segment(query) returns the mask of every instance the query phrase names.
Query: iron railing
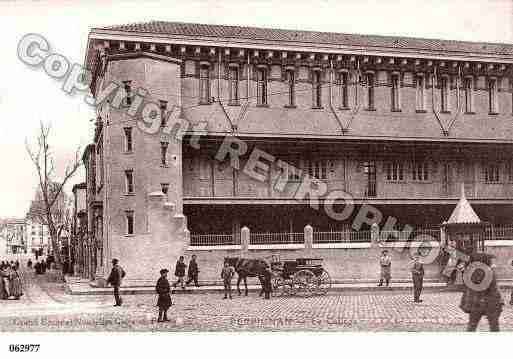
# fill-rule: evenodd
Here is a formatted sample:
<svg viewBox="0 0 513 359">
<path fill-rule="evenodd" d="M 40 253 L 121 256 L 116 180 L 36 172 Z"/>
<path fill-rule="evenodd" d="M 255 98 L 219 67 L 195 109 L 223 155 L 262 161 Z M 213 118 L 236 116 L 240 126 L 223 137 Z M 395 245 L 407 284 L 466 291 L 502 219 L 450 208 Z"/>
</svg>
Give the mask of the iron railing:
<svg viewBox="0 0 513 359">
<path fill-rule="evenodd" d="M 250 245 L 261 245 L 284 244 L 304 244 L 304 233 L 291 233 L 284 232 L 280 233 L 250 233 Z"/>
<path fill-rule="evenodd" d="M 190 246 L 213 246 L 234 245 L 240 245 L 240 236 L 235 236 L 232 234 L 190 234 Z"/>
<path fill-rule="evenodd" d="M 315 232 L 313 232 L 313 243 L 337 243 L 360 242 L 371 242 L 371 232 L 367 230 L 362 231 L 346 230 L 341 231 Z"/>
</svg>

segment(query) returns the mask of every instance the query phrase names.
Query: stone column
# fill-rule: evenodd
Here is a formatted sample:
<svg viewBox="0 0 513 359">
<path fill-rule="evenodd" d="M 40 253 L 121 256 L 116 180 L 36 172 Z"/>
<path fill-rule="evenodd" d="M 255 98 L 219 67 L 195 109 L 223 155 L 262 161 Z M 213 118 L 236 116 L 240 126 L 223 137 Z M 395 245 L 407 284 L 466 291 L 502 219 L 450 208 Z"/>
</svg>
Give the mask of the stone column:
<svg viewBox="0 0 513 359">
<path fill-rule="evenodd" d="M 248 227 L 244 226 L 241 230 L 241 255 L 243 256 L 247 256 L 249 252 L 250 236 L 250 230 Z"/>
<path fill-rule="evenodd" d="M 380 231 L 379 226 L 377 223 L 373 223 L 371 226 L 371 247 L 374 248 L 375 248 L 379 247 Z"/>
<path fill-rule="evenodd" d="M 313 227 L 309 224 L 304 227 L 304 232 L 305 248 L 309 249 L 313 248 Z"/>
<path fill-rule="evenodd" d="M 308 256 L 311 256 L 313 251 L 313 228 L 311 225 L 307 224 L 304 228 L 304 240 L 305 250 Z"/>
</svg>

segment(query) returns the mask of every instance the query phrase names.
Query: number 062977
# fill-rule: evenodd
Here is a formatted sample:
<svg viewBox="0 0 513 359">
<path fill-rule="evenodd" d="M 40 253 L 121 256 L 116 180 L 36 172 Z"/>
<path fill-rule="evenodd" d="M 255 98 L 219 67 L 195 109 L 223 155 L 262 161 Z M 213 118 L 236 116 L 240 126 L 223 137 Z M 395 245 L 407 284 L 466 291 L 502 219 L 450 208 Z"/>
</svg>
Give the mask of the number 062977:
<svg viewBox="0 0 513 359">
<path fill-rule="evenodd" d="M 12 352 L 38 352 L 40 348 L 40 344 L 10 344 L 9 347 L 9 351 Z"/>
</svg>

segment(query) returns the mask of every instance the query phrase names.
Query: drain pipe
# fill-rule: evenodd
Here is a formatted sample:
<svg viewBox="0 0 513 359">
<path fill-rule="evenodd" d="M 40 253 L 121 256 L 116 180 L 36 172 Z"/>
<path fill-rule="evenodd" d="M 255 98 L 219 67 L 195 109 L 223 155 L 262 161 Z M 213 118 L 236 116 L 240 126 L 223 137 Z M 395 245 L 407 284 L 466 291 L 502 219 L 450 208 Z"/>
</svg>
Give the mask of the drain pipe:
<svg viewBox="0 0 513 359">
<path fill-rule="evenodd" d="M 218 74 L 217 83 L 217 100 L 228 121 L 230 124 L 232 132 L 235 132 L 236 129 L 227 112 L 222 102 L 221 97 L 220 81 L 221 81 L 221 52 L 219 48 L 218 53 L 218 66 L 217 70 Z"/>
<path fill-rule="evenodd" d="M 354 82 L 355 93 L 354 100 L 354 109 L 351 113 L 349 120 L 345 129 L 345 132 L 349 131 L 349 127 L 356 116 L 359 112 L 361 107 L 361 104 L 359 98 L 359 83 L 358 78 L 361 77 L 360 62 L 358 58 L 357 62 L 356 71 L 355 69 L 354 74 L 356 78 Z"/>
<path fill-rule="evenodd" d="M 435 66 L 432 76 L 432 111 L 434 114 L 436 118 L 444 136 L 448 136 L 448 132 L 444 127 L 442 122 L 435 108 L 435 80 L 437 79 L 436 72 L 436 68 Z"/>
<path fill-rule="evenodd" d="M 450 131 L 453 125 L 459 117 L 461 113 L 462 103 L 461 99 L 460 98 L 460 93 L 459 80 L 461 80 L 461 68 L 459 63 L 458 66 L 458 79 L 456 83 L 457 95 L 457 111 L 453 119 L 449 125 L 448 129 L 448 133 Z"/>
<path fill-rule="evenodd" d="M 238 125 L 242 120 L 249 107 L 250 99 L 251 98 L 250 93 L 250 55 L 248 50 L 247 55 L 247 61 L 246 78 L 247 76 L 246 85 L 246 90 L 247 88 L 246 97 L 244 103 L 237 119 L 237 123 L 236 127 L 238 127 Z"/>
<path fill-rule="evenodd" d="M 345 134 L 346 130 L 343 125 L 341 121 L 333 106 L 333 80 L 334 74 L 333 61 L 334 60 L 330 59 L 330 76 L 329 97 L 329 105 L 330 109 L 337 121 L 340 127 L 342 135 L 343 134 Z"/>
</svg>

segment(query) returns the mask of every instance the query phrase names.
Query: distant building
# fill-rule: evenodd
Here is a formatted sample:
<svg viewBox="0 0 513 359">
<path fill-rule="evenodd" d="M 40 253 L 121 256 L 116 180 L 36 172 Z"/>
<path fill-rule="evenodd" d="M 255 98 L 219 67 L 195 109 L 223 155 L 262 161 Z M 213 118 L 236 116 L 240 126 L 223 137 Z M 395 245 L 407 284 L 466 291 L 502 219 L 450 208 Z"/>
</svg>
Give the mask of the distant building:
<svg viewBox="0 0 513 359">
<path fill-rule="evenodd" d="M 3 233 L 1 233 L 0 236 L 0 262 L 2 259 L 2 255 L 3 257 L 6 253 L 7 255 L 7 245 L 5 237 L 4 238 Z"/>
<path fill-rule="evenodd" d="M 50 248 L 51 238 L 48 227 L 47 225 L 42 223 L 42 222 L 27 216 L 25 223 L 26 223 L 26 235 L 27 253 L 33 254 L 44 255 L 48 254 L 49 248 Z"/>
<path fill-rule="evenodd" d="M 6 254 L 16 254 L 27 253 L 26 230 L 26 224 L 25 219 L 11 219 L 6 222 L 3 231 L 3 236 L 6 242 Z"/>
</svg>

